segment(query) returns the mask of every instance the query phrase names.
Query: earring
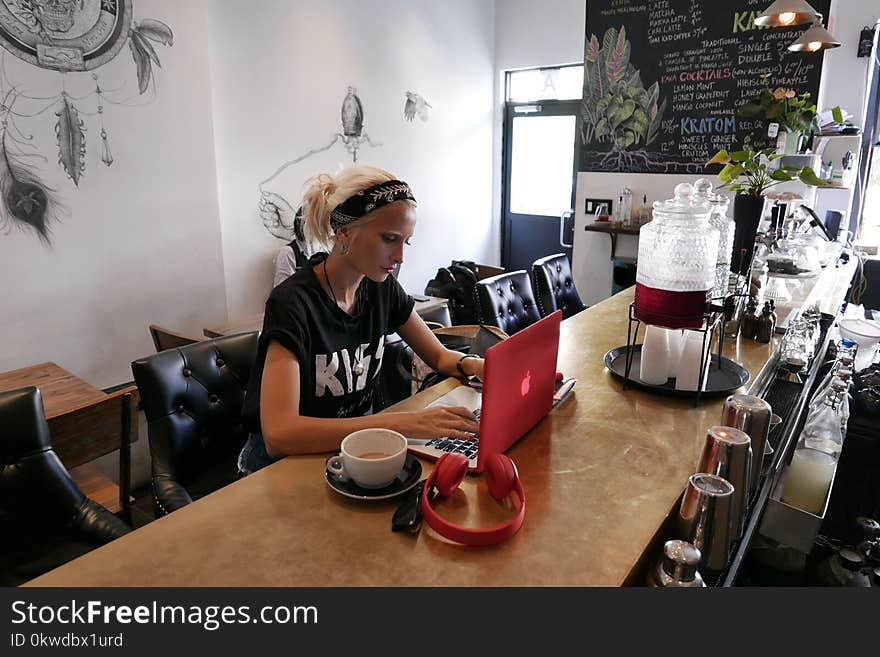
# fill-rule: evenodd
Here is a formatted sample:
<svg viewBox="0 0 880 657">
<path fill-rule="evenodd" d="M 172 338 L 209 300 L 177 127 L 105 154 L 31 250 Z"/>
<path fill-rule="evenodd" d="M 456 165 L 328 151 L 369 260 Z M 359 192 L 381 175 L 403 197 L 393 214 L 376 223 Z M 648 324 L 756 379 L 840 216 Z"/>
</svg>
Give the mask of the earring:
<svg viewBox="0 0 880 657">
<path fill-rule="evenodd" d="M 346 256 L 349 252 L 351 247 L 347 244 L 343 244 L 341 247 L 341 251 L 340 251 L 342 256 Z"/>
</svg>

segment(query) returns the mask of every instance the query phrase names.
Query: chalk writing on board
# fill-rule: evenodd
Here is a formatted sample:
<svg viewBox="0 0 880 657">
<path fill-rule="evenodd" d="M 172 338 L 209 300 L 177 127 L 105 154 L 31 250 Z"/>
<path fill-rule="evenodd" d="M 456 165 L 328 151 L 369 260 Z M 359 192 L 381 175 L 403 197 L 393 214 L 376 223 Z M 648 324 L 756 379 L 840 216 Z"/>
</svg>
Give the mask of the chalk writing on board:
<svg viewBox="0 0 880 657">
<path fill-rule="evenodd" d="M 767 131 L 761 119 L 741 117 L 739 107 L 754 99 L 765 85 L 785 87 L 817 96 L 823 55 L 791 52 L 786 49 L 807 27 L 760 28 L 753 21 L 767 5 L 766 0 L 663 0 L 596 0 L 588 2 L 584 65 L 584 89 L 581 117 L 579 169 L 585 171 L 703 173 L 705 163 L 719 148 L 731 149 Z M 831 0 L 811 0 L 814 7 L 826 17 Z"/>
</svg>

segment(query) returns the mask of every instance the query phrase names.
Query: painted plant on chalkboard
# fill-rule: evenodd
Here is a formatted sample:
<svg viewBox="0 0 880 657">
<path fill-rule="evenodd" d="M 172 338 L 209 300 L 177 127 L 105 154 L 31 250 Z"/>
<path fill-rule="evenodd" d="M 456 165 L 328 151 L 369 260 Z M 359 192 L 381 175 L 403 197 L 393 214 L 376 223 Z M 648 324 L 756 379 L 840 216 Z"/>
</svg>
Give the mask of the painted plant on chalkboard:
<svg viewBox="0 0 880 657">
<path fill-rule="evenodd" d="M 595 34 L 591 34 L 585 55 L 585 91 L 582 106 L 583 121 L 581 138 L 584 144 L 596 143 L 610 146 L 611 150 L 605 164 L 614 169 L 621 169 L 631 157 L 648 158 L 644 150 L 627 153 L 628 149 L 649 144 L 656 138 L 665 106 L 665 99 L 661 102 L 659 98 L 659 84 L 655 81 L 646 90 L 639 71 L 630 62 L 631 45 L 626 36 L 625 25 L 618 30 L 612 27 L 605 31 L 601 44 Z"/>
</svg>

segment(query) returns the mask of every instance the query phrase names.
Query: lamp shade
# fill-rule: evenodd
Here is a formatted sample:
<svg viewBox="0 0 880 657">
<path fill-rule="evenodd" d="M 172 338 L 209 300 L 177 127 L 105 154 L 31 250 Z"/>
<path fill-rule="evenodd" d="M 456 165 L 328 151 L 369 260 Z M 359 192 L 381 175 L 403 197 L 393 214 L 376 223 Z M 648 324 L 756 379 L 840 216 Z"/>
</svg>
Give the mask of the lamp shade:
<svg viewBox="0 0 880 657">
<path fill-rule="evenodd" d="M 767 9 L 754 19 L 754 24 L 763 27 L 784 27 L 807 24 L 814 21 L 818 15 L 815 9 L 804 0 L 775 0 Z"/>
<path fill-rule="evenodd" d="M 816 52 L 827 49 L 834 48 L 841 46 L 841 42 L 838 41 L 824 28 L 819 20 L 815 20 L 817 21 L 795 41 L 788 46 L 788 50 L 798 52 Z"/>
</svg>

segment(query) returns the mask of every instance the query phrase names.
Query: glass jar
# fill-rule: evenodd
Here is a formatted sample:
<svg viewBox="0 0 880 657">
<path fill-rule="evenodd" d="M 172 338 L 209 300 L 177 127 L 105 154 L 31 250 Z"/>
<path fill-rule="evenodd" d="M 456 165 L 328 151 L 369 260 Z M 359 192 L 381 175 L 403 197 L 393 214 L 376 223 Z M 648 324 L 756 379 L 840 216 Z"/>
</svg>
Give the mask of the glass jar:
<svg viewBox="0 0 880 657">
<path fill-rule="evenodd" d="M 652 222 L 642 228 L 640 234 L 635 297 L 635 317 L 647 323 L 672 328 L 687 328 L 698 329 L 702 327 L 707 299 L 714 286 L 718 248 L 719 232 L 709 224 L 710 205 L 695 198 L 693 185 L 682 183 L 676 186 L 674 199 L 655 202 Z"/>
<path fill-rule="evenodd" d="M 719 231 L 719 240 L 716 261 L 715 280 L 711 295 L 715 299 L 723 298 L 727 293 L 733 247 L 735 224 L 728 216 L 730 199 L 712 192 L 712 182 L 702 178 L 694 182 L 695 196 L 699 199 L 708 203 L 711 208 L 709 219 L 710 225 Z"/>
</svg>

